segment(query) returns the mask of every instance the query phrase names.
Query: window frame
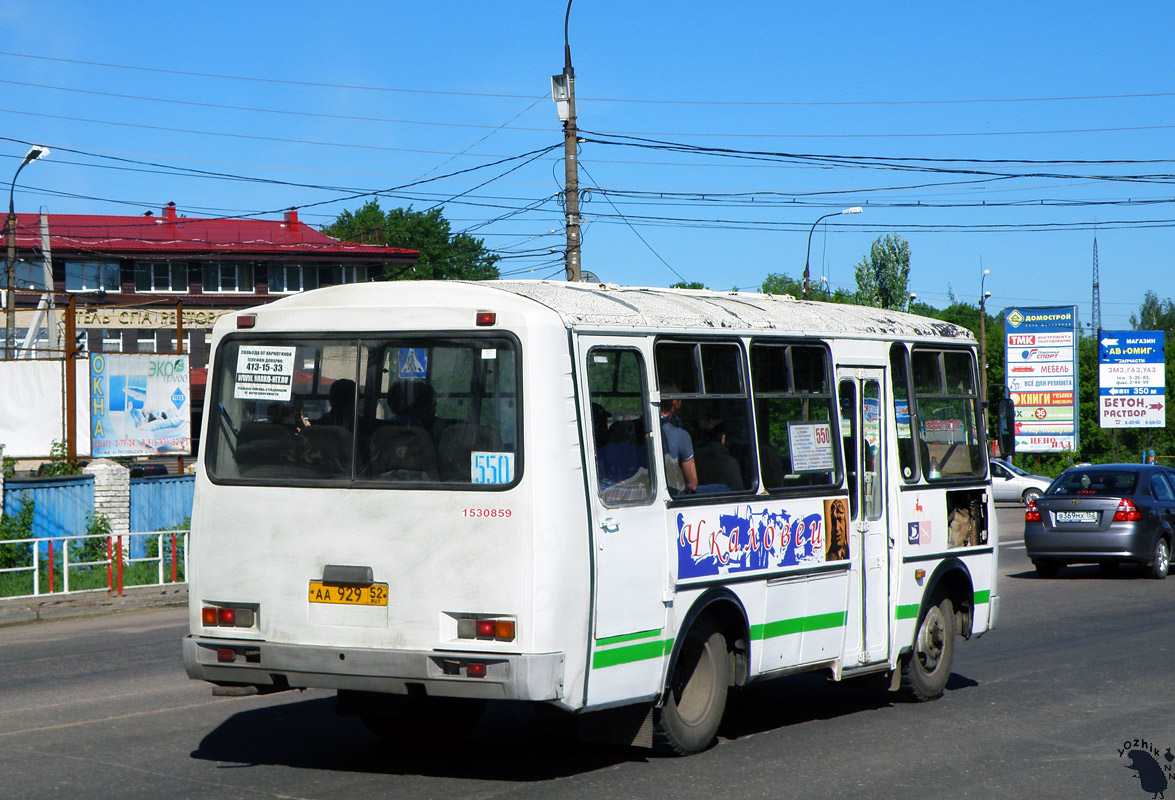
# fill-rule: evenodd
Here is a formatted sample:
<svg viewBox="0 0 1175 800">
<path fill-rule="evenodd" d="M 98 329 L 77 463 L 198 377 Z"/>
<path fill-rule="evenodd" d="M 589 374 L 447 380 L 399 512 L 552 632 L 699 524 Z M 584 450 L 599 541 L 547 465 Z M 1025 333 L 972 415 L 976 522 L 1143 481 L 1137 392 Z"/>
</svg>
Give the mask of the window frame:
<svg viewBox="0 0 1175 800">
<path fill-rule="evenodd" d="M 988 477 L 987 440 L 981 399 L 978 395 L 978 368 L 976 356 L 970 348 L 951 347 L 932 343 L 920 343 L 909 347 L 907 363 L 909 367 L 908 384 L 912 406 L 911 421 L 916 445 L 918 472 L 922 479 L 933 484 L 949 483 L 953 481 L 983 479 Z M 943 473 L 940 468 L 938 476 L 933 476 L 930 467 L 929 442 L 922 437 L 926 421 L 923 417 L 923 402 L 929 400 L 948 401 L 957 400 L 968 401 L 971 426 L 975 434 L 974 447 L 979 456 L 979 468 L 964 472 Z M 938 358 L 937 372 L 938 392 L 919 390 L 916 366 L 916 359 L 921 354 L 936 354 Z M 947 360 L 948 355 L 961 355 L 966 357 L 969 371 L 970 391 L 965 393 L 951 390 L 947 383 L 949 372 Z M 967 433 L 967 419 L 962 419 L 963 433 Z"/>
<path fill-rule="evenodd" d="M 112 261 L 108 260 L 65 260 L 64 265 L 66 291 L 73 293 L 98 292 L 121 293 L 121 262 L 117 260 Z M 70 285 L 71 281 L 71 267 L 82 265 L 81 278 L 84 282 L 86 275 L 86 267 L 98 266 L 98 285 L 92 286 L 84 285 L 80 287 Z M 113 286 L 107 286 L 103 279 L 109 271 L 107 268 L 112 268 L 115 279 Z"/>
</svg>

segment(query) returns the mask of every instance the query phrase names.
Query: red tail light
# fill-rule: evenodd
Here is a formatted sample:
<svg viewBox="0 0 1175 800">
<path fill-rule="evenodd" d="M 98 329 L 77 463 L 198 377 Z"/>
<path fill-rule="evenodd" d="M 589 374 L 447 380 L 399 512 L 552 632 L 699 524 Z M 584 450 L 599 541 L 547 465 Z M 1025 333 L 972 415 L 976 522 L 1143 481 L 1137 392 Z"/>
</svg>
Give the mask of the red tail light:
<svg viewBox="0 0 1175 800">
<path fill-rule="evenodd" d="M 1134 503 L 1128 499 L 1122 499 L 1113 518 L 1115 522 L 1127 522 L 1138 521 L 1142 519 L 1142 514 Z"/>
<path fill-rule="evenodd" d="M 1035 500 L 1031 500 L 1027 505 L 1025 513 L 1025 522 L 1041 522 L 1041 516 L 1039 511 L 1036 507 Z"/>
</svg>

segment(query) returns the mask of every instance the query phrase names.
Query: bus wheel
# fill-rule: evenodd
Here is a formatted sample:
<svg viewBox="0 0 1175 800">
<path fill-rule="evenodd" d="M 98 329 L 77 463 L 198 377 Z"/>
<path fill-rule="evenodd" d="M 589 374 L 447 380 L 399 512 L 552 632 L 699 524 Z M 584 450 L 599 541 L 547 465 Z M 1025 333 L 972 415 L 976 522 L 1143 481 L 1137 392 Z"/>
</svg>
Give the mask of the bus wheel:
<svg viewBox="0 0 1175 800">
<path fill-rule="evenodd" d="M 725 637 L 709 620 L 702 620 L 687 633 L 670 676 L 664 704 L 654 710 L 654 750 L 667 755 L 689 755 L 706 749 L 713 741 L 724 713 L 728 690 L 732 680 L 733 669 Z"/>
<path fill-rule="evenodd" d="M 369 731 L 383 739 L 400 744 L 426 744 L 435 741 L 443 736 L 447 739 L 460 739 L 469 735 L 481 717 L 486 701 L 435 697 L 420 699 L 406 699 L 393 705 L 389 713 L 361 715 L 361 720 Z"/>
<path fill-rule="evenodd" d="M 938 604 L 929 608 L 919 625 L 912 650 L 904 658 L 902 669 L 902 685 L 918 702 L 936 699 L 942 695 L 951 671 L 953 659 L 955 629 L 953 607 L 949 598 L 945 598 Z"/>
</svg>

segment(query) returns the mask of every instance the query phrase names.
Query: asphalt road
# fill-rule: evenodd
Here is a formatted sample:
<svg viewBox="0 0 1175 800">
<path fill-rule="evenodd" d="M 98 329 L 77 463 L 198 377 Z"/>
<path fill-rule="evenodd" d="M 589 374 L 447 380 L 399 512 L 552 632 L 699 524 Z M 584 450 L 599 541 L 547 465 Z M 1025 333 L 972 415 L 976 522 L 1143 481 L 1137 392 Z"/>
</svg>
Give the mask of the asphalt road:
<svg viewBox="0 0 1175 800">
<path fill-rule="evenodd" d="M 1175 578 L 1153 582 L 1126 568 L 1106 577 L 1095 567 L 1069 568 L 1051 582 L 1036 578 L 1019 542 L 1021 510 L 1001 509 L 1002 616 L 998 630 L 957 647 L 954 673 L 943 699 L 926 705 L 898 701 L 873 682 L 834 684 L 815 674 L 750 686 L 733 697 L 717 746 L 691 759 L 661 759 L 623 748 L 578 744 L 567 720 L 538 708 L 492 707 L 469 741 L 442 743 L 424 752 L 402 752 L 384 745 L 356 721 L 334 716 L 332 694 L 324 691 L 216 699 L 208 687 L 185 678 L 178 644 L 186 629 L 183 609 L 148 610 L 0 629 L 0 798 L 309 798 L 329 800 L 376 797 L 417 798 L 791 798 L 1149 798 L 1121 750 L 1125 741 L 1145 740 L 1161 754 L 1175 745 L 1175 722 L 1169 690 L 1175 644 Z"/>
</svg>

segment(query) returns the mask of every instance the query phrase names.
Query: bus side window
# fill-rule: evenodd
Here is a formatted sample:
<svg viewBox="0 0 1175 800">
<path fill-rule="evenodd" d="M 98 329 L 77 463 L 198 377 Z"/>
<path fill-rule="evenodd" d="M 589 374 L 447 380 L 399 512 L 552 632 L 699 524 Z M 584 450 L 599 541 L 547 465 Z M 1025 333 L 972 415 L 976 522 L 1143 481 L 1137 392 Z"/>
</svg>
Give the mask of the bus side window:
<svg viewBox="0 0 1175 800">
<path fill-rule="evenodd" d="M 755 423 L 760 467 L 765 487 L 769 491 L 810 486 L 829 486 L 836 482 L 835 458 L 832 423 L 833 404 L 829 374 L 829 357 L 826 348 L 817 345 L 756 342 L 751 347 L 751 363 L 754 392 Z M 793 435 L 817 444 L 814 448 L 800 447 L 803 454 L 797 464 L 792 457 Z"/>
<path fill-rule="evenodd" d="M 650 428 L 644 361 L 639 351 L 632 349 L 595 347 L 587 355 L 587 372 L 591 419 L 591 439 L 595 457 L 598 491 L 603 502 L 609 506 L 643 504 L 652 500 L 650 438 L 647 434 Z"/>
<path fill-rule="evenodd" d="M 911 423 L 909 377 L 909 358 L 907 348 L 899 343 L 891 347 L 890 358 L 893 389 L 893 410 L 897 431 L 897 450 L 902 477 L 907 482 L 917 481 L 918 477 L 918 469 Z"/>
</svg>

